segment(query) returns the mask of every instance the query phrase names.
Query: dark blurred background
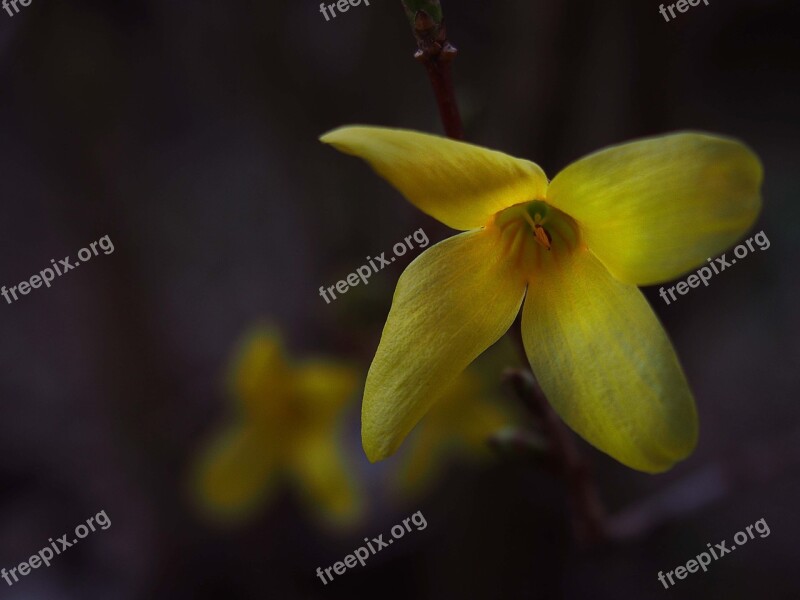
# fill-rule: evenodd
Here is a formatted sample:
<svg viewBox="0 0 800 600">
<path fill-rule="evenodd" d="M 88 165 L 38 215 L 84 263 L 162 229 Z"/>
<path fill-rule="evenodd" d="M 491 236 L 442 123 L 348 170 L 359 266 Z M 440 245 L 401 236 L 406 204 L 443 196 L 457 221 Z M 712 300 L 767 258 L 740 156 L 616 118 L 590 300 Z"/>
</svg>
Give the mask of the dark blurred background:
<svg viewBox="0 0 800 600">
<path fill-rule="evenodd" d="M 562 483 L 528 462 L 499 457 L 479 467 L 455 465 L 413 503 L 399 504 L 372 482 L 370 516 L 354 531 L 340 535 L 318 529 L 288 491 L 243 527 L 224 531 L 198 518 L 187 497 L 186 475 L 203 443 L 230 411 L 220 382 L 238 338 L 260 317 L 279 324 L 294 355 L 325 354 L 368 365 L 405 260 L 328 306 L 317 293 L 422 225 L 434 243 L 450 233 L 419 213 L 366 167 L 319 144 L 316 136 L 341 124 L 362 123 L 442 131 L 424 70 L 411 59 L 415 44 L 398 0 L 374 0 L 326 22 L 316 2 L 35 0 L 13 18 L 0 11 L 0 173 L 3 213 L 0 229 L 0 285 L 16 284 L 106 234 L 116 249 L 10 305 L 0 301 L 0 394 L 0 566 L 12 568 L 56 537 L 104 509 L 113 524 L 10 587 L 0 580 L 0 596 L 11 598 L 594 598 L 800 598 L 797 570 L 800 415 L 800 301 L 798 216 L 800 6 L 792 1 L 728 0 L 695 7 L 666 24 L 655 1 L 445 1 L 449 35 L 460 51 L 454 72 L 468 140 L 538 162 L 550 176 L 576 158 L 608 144 L 678 129 L 700 129 L 738 137 L 754 148 L 765 164 L 764 211 L 754 231 L 764 230 L 771 244 L 668 307 L 646 290 L 674 342 L 697 397 L 702 435 L 695 455 L 665 475 L 648 476 L 627 469 L 582 444 L 609 510 L 617 512 L 663 494 L 676 516 L 633 543 L 581 551 L 571 538 Z M 325 586 L 314 575 L 418 509 L 429 526 Z M 763 517 L 772 531 L 665 591 L 656 578 Z M 385 465 L 370 467 L 358 450 L 357 406 L 349 430 L 358 468 L 370 482 Z"/>
</svg>

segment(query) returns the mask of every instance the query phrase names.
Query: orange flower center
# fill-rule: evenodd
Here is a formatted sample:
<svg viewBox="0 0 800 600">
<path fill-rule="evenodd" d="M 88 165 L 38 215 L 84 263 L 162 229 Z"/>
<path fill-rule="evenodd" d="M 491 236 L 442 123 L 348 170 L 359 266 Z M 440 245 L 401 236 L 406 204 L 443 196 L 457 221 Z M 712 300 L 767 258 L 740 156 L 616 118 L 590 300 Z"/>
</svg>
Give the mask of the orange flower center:
<svg viewBox="0 0 800 600">
<path fill-rule="evenodd" d="M 544 270 L 558 263 L 580 246 L 580 230 L 575 220 L 540 199 L 512 206 L 496 214 L 490 226 L 499 228 L 503 242 L 503 250 L 509 259 L 514 261 L 527 273 Z"/>
</svg>

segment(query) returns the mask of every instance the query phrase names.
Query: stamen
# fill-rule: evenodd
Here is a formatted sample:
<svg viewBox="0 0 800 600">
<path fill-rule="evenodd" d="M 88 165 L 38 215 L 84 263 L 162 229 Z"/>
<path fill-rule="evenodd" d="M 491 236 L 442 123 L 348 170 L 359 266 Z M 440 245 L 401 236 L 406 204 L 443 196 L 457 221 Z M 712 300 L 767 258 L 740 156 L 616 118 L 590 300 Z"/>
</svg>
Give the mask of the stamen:
<svg viewBox="0 0 800 600">
<path fill-rule="evenodd" d="M 549 233 L 545 228 L 540 225 L 537 225 L 534 230 L 535 236 L 536 241 L 545 248 L 549 251 L 551 250 L 552 239 Z"/>
<path fill-rule="evenodd" d="M 541 221 L 541 217 L 538 213 L 535 215 L 536 221 L 532 219 L 529 213 L 527 211 L 523 212 L 523 216 L 530 225 L 535 235 L 535 240 L 549 251 L 551 250 L 551 245 L 552 239 L 549 233 L 538 223 Z"/>
</svg>

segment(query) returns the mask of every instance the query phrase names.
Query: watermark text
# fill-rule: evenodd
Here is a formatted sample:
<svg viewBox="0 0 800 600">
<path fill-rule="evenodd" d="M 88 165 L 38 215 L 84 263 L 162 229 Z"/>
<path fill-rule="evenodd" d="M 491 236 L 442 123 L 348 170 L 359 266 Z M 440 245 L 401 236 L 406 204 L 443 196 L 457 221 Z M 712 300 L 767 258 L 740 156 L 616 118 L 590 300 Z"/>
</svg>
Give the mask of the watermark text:
<svg viewBox="0 0 800 600">
<path fill-rule="evenodd" d="M 37 569 L 43 564 L 49 568 L 52 559 L 67 549 L 77 544 L 79 540 L 87 537 L 90 532 L 96 531 L 95 524 L 105 531 L 112 525 L 104 510 L 75 528 L 74 532 L 75 538 L 69 540 L 69 534 L 65 534 L 55 541 L 49 537 L 50 545 L 44 547 L 39 552 L 17 566 L 7 570 L 4 568 L 0 569 L 0 575 L 10 587 L 19 581 L 18 575 L 23 577 L 28 575 L 32 569 Z"/>
<path fill-rule="evenodd" d="M 737 532 L 733 538 L 735 544 L 728 545 L 725 540 L 712 546 L 711 542 L 707 544 L 708 552 L 702 552 L 687 562 L 685 567 L 681 565 L 665 574 L 660 570 L 657 577 L 666 590 L 675 583 L 673 575 L 678 579 L 685 579 L 689 573 L 695 573 L 700 569 L 707 571 L 712 560 L 717 560 L 735 550 L 738 546 L 742 546 L 755 537 L 753 533 L 754 528 L 762 539 L 769 536 L 771 531 L 763 517 L 753 524 L 748 526 L 742 531 Z"/>
<path fill-rule="evenodd" d="M 89 248 L 82 248 L 77 254 L 79 260 L 73 263 L 68 256 L 56 263 L 55 259 L 51 259 L 52 268 L 47 267 L 31 278 L 9 288 L 2 286 L 0 293 L 9 305 L 18 300 L 17 291 L 21 295 L 27 295 L 32 289 L 41 287 L 43 283 L 49 289 L 56 276 L 60 276 L 78 267 L 81 263 L 88 262 L 94 256 L 99 256 L 98 247 L 107 255 L 114 252 L 114 246 L 109 236 L 106 235 L 96 241 L 90 243 Z"/>
<path fill-rule="evenodd" d="M 675 286 L 659 288 L 659 294 L 667 305 L 671 304 L 670 299 L 677 301 L 675 291 L 684 296 L 692 288 L 698 288 L 701 282 L 705 287 L 709 285 L 710 278 L 735 264 L 738 260 L 747 256 L 749 252 L 755 251 L 754 242 L 758 245 L 759 250 L 765 251 L 770 247 L 770 242 L 763 230 L 735 247 L 733 252 L 736 258 L 726 259 L 726 253 L 714 259 L 708 257 L 707 261 L 710 266 L 701 267 L 696 273 L 691 275 L 684 281 L 680 281 Z"/>
<path fill-rule="evenodd" d="M 394 257 L 386 258 L 386 251 L 373 258 L 369 256 L 366 257 L 368 263 L 357 268 L 355 272 L 350 273 L 345 279 L 339 281 L 333 286 L 319 288 L 320 296 L 330 305 L 329 294 L 333 300 L 337 299 L 335 291 L 341 295 L 347 292 L 350 287 L 354 287 L 362 283 L 367 285 L 371 276 L 395 261 L 397 257 L 401 257 L 414 248 L 412 241 L 416 242 L 419 248 L 426 248 L 430 243 L 428 237 L 421 227 L 411 235 L 405 237 L 403 242 L 399 242 L 393 246 Z"/>
<path fill-rule="evenodd" d="M 393 543 L 395 539 L 399 539 L 412 530 L 409 523 L 413 523 L 418 531 L 424 530 L 427 526 L 427 522 L 421 511 L 417 511 L 410 517 L 402 520 L 402 524 L 397 524 L 391 528 L 391 538 L 384 540 L 382 534 L 375 538 L 363 538 L 367 545 L 359 547 L 351 554 L 346 556 L 343 561 L 336 562 L 330 567 L 323 569 L 319 566 L 315 572 L 326 586 L 334 577 L 330 571 L 334 571 L 338 576 L 344 574 L 348 568 L 353 568 L 359 563 L 363 567 L 368 558 Z"/>
</svg>

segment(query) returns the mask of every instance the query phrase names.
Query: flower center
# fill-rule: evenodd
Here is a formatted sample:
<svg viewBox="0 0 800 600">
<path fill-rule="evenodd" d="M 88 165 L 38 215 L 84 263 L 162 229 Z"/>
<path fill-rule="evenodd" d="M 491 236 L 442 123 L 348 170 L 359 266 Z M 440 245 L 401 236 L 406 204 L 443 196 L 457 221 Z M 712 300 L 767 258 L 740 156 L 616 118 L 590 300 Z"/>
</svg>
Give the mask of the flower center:
<svg viewBox="0 0 800 600">
<path fill-rule="evenodd" d="M 512 206 L 495 215 L 494 225 L 500 229 L 505 253 L 529 273 L 535 270 L 541 270 L 559 262 L 562 258 L 577 249 L 580 243 L 580 237 L 578 225 L 572 218 L 540 199 Z"/>
</svg>

